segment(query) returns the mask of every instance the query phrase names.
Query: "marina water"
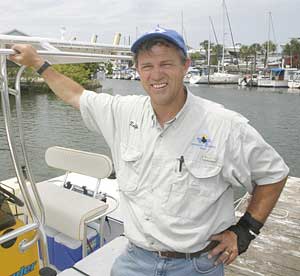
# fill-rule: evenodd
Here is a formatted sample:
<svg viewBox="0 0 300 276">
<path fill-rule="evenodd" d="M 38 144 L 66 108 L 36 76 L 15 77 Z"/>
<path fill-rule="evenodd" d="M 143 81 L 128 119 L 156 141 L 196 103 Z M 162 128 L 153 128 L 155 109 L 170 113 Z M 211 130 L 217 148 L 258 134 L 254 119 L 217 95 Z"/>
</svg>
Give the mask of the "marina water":
<svg viewBox="0 0 300 276">
<path fill-rule="evenodd" d="M 249 119 L 251 123 L 262 135 L 283 157 L 290 168 L 290 175 L 300 177 L 300 90 L 248 88 L 240 88 L 236 85 L 230 86 L 216 86 L 197 85 L 188 86 L 192 93 L 201 97 L 221 103 L 226 107 L 242 114 Z M 48 167 L 44 160 L 44 155 L 47 148 L 55 145 L 110 155 L 110 152 L 104 138 L 87 130 L 83 123 L 79 111 L 65 104 L 52 93 L 48 92 L 27 92 L 23 91 L 22 96 L 23 120 L 28 154 L 32 170 L 36 181 L 39 181 L 62 174 L 63 172 Z M 0 175 L 2 180 L 15 176 L 6 139 L 3 115 L 1 109 L 0 118 Z M 139 81 L 113 80 L 103 80 L 103 91 L 108 93 L 125 95 L 134 94 L 145 94 Z M 12 103 L 13 124 L 16 125 L 14 103 Z"/>
</svg>

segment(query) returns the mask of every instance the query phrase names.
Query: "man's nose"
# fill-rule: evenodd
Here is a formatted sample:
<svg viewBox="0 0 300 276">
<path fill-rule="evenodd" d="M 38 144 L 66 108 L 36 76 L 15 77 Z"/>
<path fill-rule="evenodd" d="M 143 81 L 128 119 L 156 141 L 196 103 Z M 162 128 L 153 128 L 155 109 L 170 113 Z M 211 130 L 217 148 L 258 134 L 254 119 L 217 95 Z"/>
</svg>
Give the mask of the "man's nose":
<svg viewBox="0 0 300 276">
<path fill-rule="evenodd" d="M 156 66 L 154 67 L 153 68 L 151 74 L 151 78 L 154 80 L 159 80 L 163 78 L 163 73 L 160 66 Z"/>
</svg>

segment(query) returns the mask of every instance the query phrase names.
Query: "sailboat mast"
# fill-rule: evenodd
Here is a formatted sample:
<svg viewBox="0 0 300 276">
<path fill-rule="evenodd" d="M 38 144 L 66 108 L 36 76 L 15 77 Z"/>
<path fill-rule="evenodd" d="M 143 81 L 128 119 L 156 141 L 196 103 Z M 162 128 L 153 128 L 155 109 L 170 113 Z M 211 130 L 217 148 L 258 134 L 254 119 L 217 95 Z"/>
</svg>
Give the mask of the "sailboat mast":
<svg viewBox="0 0 300 276">
<path fill-rule="evenodd" d="M 208 65 L 208 84 L 210 84 L 210 63 L 211 47 L 211 28 L 209 28 L 209 32 L 208 47 L 208 55 L 207 59 Z M 209 20 L 211 23 L 211 19 L 209 16 Z"/>
<path fill-rule="evenodd" d="M 228 12 L 225 0 L 224 1 L 224 6 L 227 20 L 230 32 L 232 44 L 233 45 L 234 51 L 236 57 L 238 70 L 240 70 L 239 66 L 239 62 L 238 55 L 237 53 L 235 44 L 233 36 L 232 29 L 229 16 L 228 13 Z"/>
<path fill-rule="evenodd" d="M 183 20 L 183 12 L 181 9 L 181 34 L 183 38 L 184 36 L 184 30 L 183 23 L 184 25 Z"/>
<path fill-rule="evenodd" d="M 269 12 L 268 15 L 269 15 L 268 18 L 268 35 L 267 46 L 266 61 L 266 68 L 268 68 L 269 55 L 270 51 L 270 40 L 271 24 L 271 12 Z"/>
<path fill-rule="evenodd" d="M 215 40 L 216 44 L 219 45 L 219 43 L 216 33 L 213 22 L 211 17 L 209 16 L 210 23 L 211 25 Z"/>
<path fill-rule="evenodd" d="M 225 0 L 223 0 L 222 3 L 222 26 L 223 36 L 223 40 L 222 57 L 222 72 L 226 71 L 224 70 L 224 66 L 225 50 Z"/>
</svg>

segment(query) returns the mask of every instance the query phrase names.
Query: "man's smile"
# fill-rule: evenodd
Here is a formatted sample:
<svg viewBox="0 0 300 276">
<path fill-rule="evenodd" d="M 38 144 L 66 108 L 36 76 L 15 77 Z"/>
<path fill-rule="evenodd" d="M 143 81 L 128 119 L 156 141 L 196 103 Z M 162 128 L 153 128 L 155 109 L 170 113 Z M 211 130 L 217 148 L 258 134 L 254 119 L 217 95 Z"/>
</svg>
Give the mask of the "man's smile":
<svg viewBox="0 0 300 276">
<path fill-rule="evenodd" d="M 167 85 L 167 83 L 157 83 L 155 84 L 151 84 L 151 86 L 155 89 L 161 89 L 166 87 Z"/>
</svg>

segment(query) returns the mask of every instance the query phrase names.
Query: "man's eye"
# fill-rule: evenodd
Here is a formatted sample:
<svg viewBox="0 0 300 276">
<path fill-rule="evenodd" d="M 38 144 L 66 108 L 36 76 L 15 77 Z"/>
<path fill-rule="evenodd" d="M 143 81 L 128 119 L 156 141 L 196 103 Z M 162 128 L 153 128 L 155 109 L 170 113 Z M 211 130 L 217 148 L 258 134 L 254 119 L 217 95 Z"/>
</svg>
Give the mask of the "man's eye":
<svg viewBox="0 0 300 276">
<path fill-rule="evenodd" d="M 161 65 L 164 67 L 171 67 L 173 65 L 170 63 L 165 63 Z"/>
<path fill-rule="evenodd" d="M 143 70 L 147 70 L 151 68 L 151 65 L 146 65 L 142 66 L 142 68 Z"/>
</svg>

